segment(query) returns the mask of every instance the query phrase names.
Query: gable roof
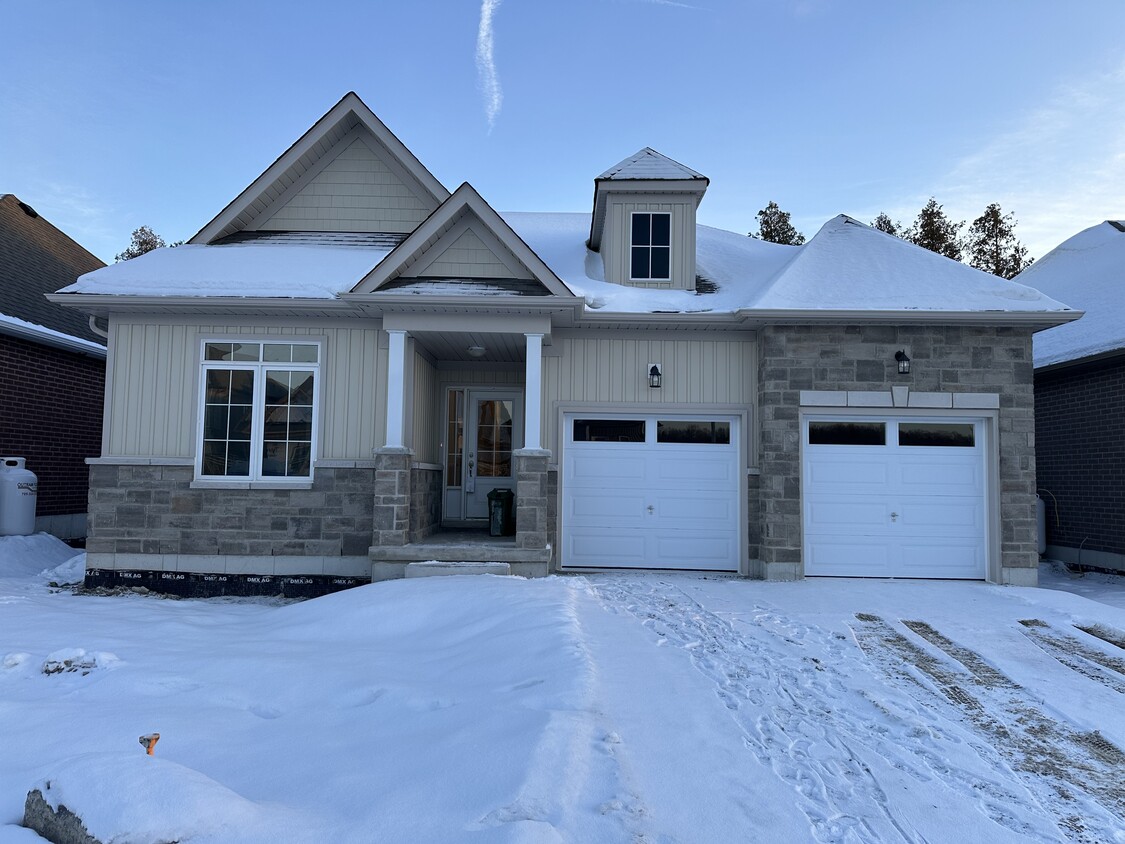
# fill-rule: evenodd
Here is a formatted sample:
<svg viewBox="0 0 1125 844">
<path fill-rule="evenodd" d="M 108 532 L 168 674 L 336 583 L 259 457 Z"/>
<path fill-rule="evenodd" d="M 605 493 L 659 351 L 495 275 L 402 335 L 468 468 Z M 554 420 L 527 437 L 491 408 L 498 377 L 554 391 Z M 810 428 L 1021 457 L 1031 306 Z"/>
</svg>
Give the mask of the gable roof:
<svg viewBox="0 0 1125 844">
<path fill-rule="evenodd" d="M 681 180 L 686 179 L 700 179 L 708 182 L 706 177 L 699 173 L 649 147 L 645 147 L 633 155 L 619 162 L 598 176 L 598 180 L 640 180 L 663 179 Z"/>
<path fill-rule="evenodd" d="M 354 92 L 349 92 L 256 179 L 195 235 L 188 242 L 194 245 L 208 244 L 251 226 L 254 221 L 277 210 L 279 200 L 289 197 L 356 141 L 357 130 L 375 141 L 418 187 L 433 208 L 449 197 L 448 191 L 377 117 Z"/>
<path fill-rule="evenodd" d="M 15 318 L 4 323 L 11 327 L 29 324 L 45 327 L 49 333 L 60 333 L 104 346 L 104 339 L 90 330 L 87 316 L 50 302 L 44 296 L 73 283 L 80 275 L 104 266 L 103 262 L 69 237 L 12 194 L 2 194 L 0 198 L 0 314 Z"/>
<path fill-rule="evenodd" d="M 1125 350 L 1125 221 L 1104 221 L 1069 238 L 1016 277 L 1017 281 L 1058 297 L 1086 311 L 1081 321 L 1036 334 L 1034 338 L 1034 362 L 1036 367 L 1065 363 L 1097 355 Z"/>
<path fill-rule="evenodd" d="M 413 232 L 384 260 L 353 288 L 352 294 L 377 292 L 402 275 L 409 265 L 423 257 L 428 252 L 467 215 L 472 215 L 545 290 L 546 294 L 571 298 L 575 295 L 511 227 L 479 194 L 469 183 L 465 182 L 421 225 Z"/>
</svg>

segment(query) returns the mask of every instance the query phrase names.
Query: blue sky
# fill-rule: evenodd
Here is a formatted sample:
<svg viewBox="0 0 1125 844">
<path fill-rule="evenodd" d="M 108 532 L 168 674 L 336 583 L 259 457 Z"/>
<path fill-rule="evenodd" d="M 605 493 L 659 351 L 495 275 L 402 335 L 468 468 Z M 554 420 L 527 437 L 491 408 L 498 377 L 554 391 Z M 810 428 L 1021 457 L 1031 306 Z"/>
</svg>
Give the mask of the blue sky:
<svg viewBox="0 0 1125 844">
<path fill-rule="evenodd" d="M 776 200 L 808 237 L 838 212 L 869 222 L 880 210 L 908 223 L 932 194 L 955 219 L 973 219 L 993 200 L 1019 218 L 1017 233 L 1037 257 L 1082 228 L 1125 213 L 1125 3 L 1115 0 L 1069 3 L 1014 0 L 919 2 L 704 0 L 426 0 L 383 2 L 41 0 L 0 9 L 0 192 L 14 193 L 107 262 L 127 245 L 131 230 L 146 223 L 169 240 L 189 238 L 349 90 L 355 90 L 450 190 L 469 180 L 497 210 L 589 211 L 594 176 L 647 144 L 710 177 L 711 185 L 700 209 L 700 222 L 742 232 L 756 228 L 755 213 Z"/>
</svg>

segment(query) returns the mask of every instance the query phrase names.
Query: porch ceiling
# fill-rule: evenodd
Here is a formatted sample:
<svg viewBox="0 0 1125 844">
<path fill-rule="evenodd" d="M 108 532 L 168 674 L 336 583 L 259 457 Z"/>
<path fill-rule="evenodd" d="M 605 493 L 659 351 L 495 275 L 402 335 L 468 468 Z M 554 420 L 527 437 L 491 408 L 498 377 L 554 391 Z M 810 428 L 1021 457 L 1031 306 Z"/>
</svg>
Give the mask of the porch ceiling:
<svg viewBox="0 0 1125 844">
<path fill-rule="evenodd" d="M 470 363 L 523 363 L 526 359 L 526 342 L 523 334 L 510 334 L 479 332 L 462 332 L 412 331 L 411 336 L 427 356 L 436 361 L 454 361 Z M 484 354 L 478 357 L 470 354 L 467 350 L 473 346 L 485 348 Z"/>
</svg>

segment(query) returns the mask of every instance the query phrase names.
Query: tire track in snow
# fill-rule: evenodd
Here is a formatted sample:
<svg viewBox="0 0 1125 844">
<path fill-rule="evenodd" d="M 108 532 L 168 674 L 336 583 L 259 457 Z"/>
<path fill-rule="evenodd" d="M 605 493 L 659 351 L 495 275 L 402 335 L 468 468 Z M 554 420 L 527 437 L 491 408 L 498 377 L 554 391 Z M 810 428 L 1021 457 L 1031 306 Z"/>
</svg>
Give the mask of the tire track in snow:
<svg viewBox="0 0 1125 844">
<path fill-rule="evenodd" d="M 907 621 L 903 624 L 960 665 L 952 665 L 906 638 L 878 616 L 858 613 L 854 631 L 862 650 L 888 673 L 903 675 L 911 665 L 923 674 L 947 703 L 959 709 L 972 729 L 984 738 L 1018 775 L 1043 808 L 1055 815 L 1058 826 L 1072 840 L 1091 843 L 1113 841 L 1125 824 L 1125 793 L 1121 785 L 1121 773 L 1125 768 L 1125 754 L 1098 733 L 1080 733 L 1042 712 L 1041 702 L 970 649 L 959 646 L 924 622 Z M 914 692 L 934 695 L 921 681 L 913 683 Z"/>
<path fill-rule="evenodd" d="M 1047 623 L 1037 619 L 1020 620 L 1024 634 L 1043 650 L 1067 667 L 1121 694 L 1125 694 L 1125 660 L 1097 651 L 1074 637 L 1056 631 Z"/>
<path fill-rule="evenodd" d="M 925 838 L 900 816 L 863 757 L 873 752 L 896 769 L 924 784 L 938 780 L 982 808 L 993 821 L 1030 840 L 1054 841 L 1039 832 L 1049 819 L 1021 805 L 1025 798 L 1004 786 L 1005 773 L 992 779 L 955 768 L 933 745 L 937 739 L 956 741 L 928 710 L 905 710 L 846 687 L 835 669 L 860 657 L 848 639 L 797 623 L 755 603 L 753 619 L 739 618 L 739 627 L 705 609 L 673 582 L 650 577 L 603 576 L 589 582 L 589 588 L 608 608 L 628 611 L 668 643 L 687 650 L 696 669 L 715 683 L 716 692 L 739 727 L 748 750 L 794 788 L 815 840 L 826 843 L 868 841 L 925 842 Z M 825 661 L 807 654 L 808 645 L 831 658 Z M 1043 821 L 1036 827 L 1028 817 Z"/>
</svg>

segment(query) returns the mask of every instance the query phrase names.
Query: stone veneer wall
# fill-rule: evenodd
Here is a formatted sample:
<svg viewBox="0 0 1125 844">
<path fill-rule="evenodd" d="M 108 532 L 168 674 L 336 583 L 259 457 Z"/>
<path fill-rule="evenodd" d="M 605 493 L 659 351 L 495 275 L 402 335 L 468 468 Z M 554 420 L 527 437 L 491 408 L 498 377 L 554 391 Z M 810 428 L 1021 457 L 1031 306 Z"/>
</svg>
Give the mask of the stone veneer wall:
<svg viewBox="0 0 1125 844">
<path fill-rule="evenodd" d="M 748 575 L 752 577 L 763 577 L 765 573 L 761 571 L 760 551 L 762 526 L 761 517 L 761 476 L 757 474 L 747 475 L 747 510 L 748 544 L 748 557 L 750 564 Z"/>
<path fill-rule="evenodd" d="M 192 489 L 193 466 L 110 464 L 99 463 L 90 467 L 90 533 L 86 544 L 91 566 L 113 568 L 111 555 L 130 555 L 130 567 L 141 567 L 132 555 L 205 555 L 215 557 L 365 557 L 372 542 L 372 505 L 375 473 L 373 468 L 317 468 L 312 489 Z M 154 556 L 150 568 L 160 569 L 160 559 Z"/>
<path fill-rule="evenodd" d="M 1036 534 L 1033 377 L 1030 330 L 1021 328 L 894 326 L 769 326 L 759 331 L 759 420 L 761 448 L 761 558 L 766 578 L 789 579 L 803 575 L 800 485 L 800 440 L 799 415 L 801 390 L 889 391 L 891 386 L 908 386 L 911 390 L 954 393 L 986 392 L 999 394 L 1000 505 L 1002 582 L 1033 582 L 1038 561 Z M 912 359 L 912 374 L 899 376 L 893 354 L 903 348 Z"/>
<path fill-rule="evenodd" d="M 410 542 L 419 542 L 440 528 L 442 509 L 443 476 L 441 468 L 413 467 L 411 481 Z"/>
<path fill-rule="evenodd" d="M 552 554 L 549 569 L 555 571 L 558 564 L 560 543 L 558 506 L 559 474 L 557 469 L 548 469 L 547 478 L 547 537 L 552 549 Z"/>
</svg>

